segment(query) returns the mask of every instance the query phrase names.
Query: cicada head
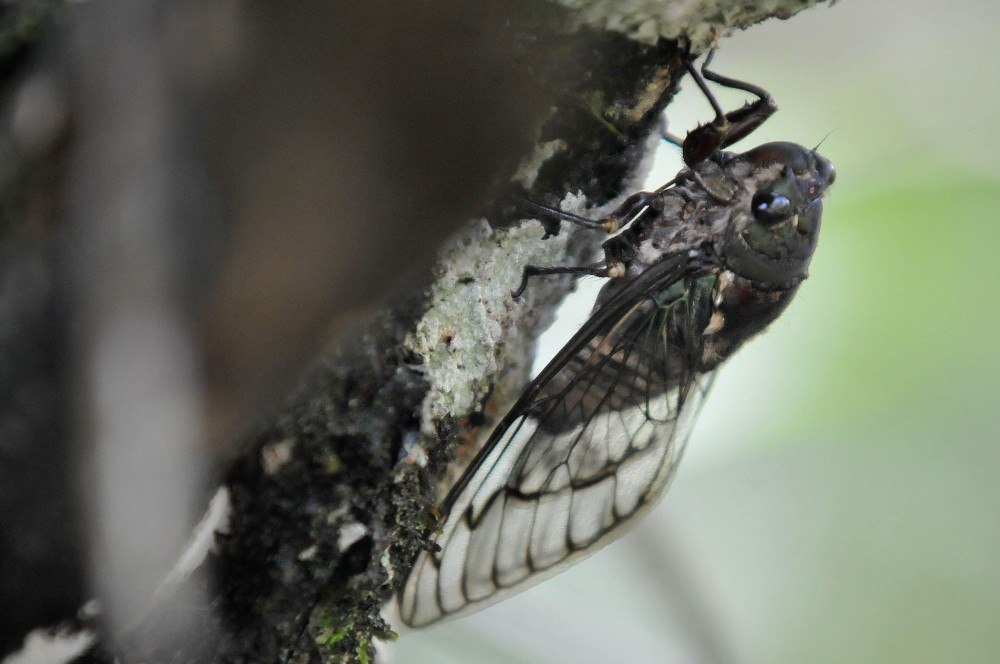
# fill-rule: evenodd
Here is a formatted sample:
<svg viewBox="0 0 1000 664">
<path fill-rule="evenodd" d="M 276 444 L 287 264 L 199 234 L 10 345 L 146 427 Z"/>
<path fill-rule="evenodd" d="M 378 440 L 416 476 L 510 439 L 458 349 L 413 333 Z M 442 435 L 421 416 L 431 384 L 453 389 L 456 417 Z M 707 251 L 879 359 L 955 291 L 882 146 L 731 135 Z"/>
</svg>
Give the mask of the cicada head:
<svg viewBox="0 0 1000 664">
<path fill-rule="evenodd" d="M 738 275 L 759 283 L 765 283 L 777 288 L 784 288 L 796 284 L 804 278 L 818 239 L 822 213 L 822 197 L 835 178 L 835 170 L 831 162 L 813 150 L 788 142 L 771 142 L 732 158 L 727 169 L 748 171 L 742 179 L 745 189 L 737 204 L 745 208 L 736 214 L 721 243 L 720 252 L 727 267 Z"/>
</svg>

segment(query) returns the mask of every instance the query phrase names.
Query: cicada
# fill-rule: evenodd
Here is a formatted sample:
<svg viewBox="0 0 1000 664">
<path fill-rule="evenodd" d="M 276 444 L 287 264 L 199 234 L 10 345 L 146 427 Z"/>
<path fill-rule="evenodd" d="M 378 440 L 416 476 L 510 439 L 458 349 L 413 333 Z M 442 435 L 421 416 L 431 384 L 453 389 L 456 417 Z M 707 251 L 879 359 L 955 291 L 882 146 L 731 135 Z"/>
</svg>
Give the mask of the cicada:
<svg viewBox="0 0 1000 664">
<path fill-rule="evenodd" d="M 700 71 L 688 62 L 687 71 L 712 103 L 717 117 L 680 140 L 686 167 L 660 189 L 632 195 L 606 219 L 591 220 L 532 203 L 534 213 L 609 233 L 602 245 L 605 261 L 597 267 L 526 267 L 524 286 L 530 276 L 558 273 L 582 273 L 608 277 L 589 319 L 529 385 L 442 502 L 443 521 L 431 548 L 419 555 L 399 596 L 400 617 L 410 626 L 422 626 L 482 608 L 549 577 L 618 537 L 663 495 L 685 450 L 686 439 L 718 367 L 750 338 L 763 330 L 786 308 L 806 275 L 820 229 L 823 196 L 836 177 L 832 163 L 812 149 L 788 142 L 767 143 L 738 155 L 724 150 L 769 118 L 777 108 L 766 90 L 709 71 L 710 55 Z M 757 99 L 727 114 L 720 108 L 705 80 L 753 94 Z"/>
</svg>

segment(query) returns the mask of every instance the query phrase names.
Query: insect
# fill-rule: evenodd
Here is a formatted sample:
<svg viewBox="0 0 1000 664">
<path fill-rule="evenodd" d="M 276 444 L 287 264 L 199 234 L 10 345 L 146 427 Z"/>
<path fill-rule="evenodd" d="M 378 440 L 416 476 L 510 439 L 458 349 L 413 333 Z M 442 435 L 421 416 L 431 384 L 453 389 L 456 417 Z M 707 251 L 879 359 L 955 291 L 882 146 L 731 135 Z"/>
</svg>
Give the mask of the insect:
<svg viewBox="0 0 1000 664">
<path fill-rule="evenodd" d="M 483 608 L 552 575 L 614 539 L 662 496 L 681 458 L 691 426 L 711 384 L 715 369 L 747 340 L 765 328 L 785 309 L 805 276 L 818 239 L 824 193 L 836 178 L 832 164 L 814 150 L 786 142 L 767 143 L 739 155 L 723 149 L 750 133 L 777 110 L 768 92 L 710 71 L 711 53 L 699 71 L 688 61 L 685 67 L 714 107 L 715 120 L 694 130 L 680 143 L 686 166 L 675 178 L 655 191 L 634 194 L 604 220 L 591 220 L 532 203 L 533 212 L 609 233 L 602 245 L 605 261 L 599 266 L 527 268 L 518 295 L 532 276 L 569 273 L 608 276 L 589 320 L 525 390 L 442 503 L 443 524 L 434 541 L 439 550 L 421 552 L 399 595 L 400 616 L 410 626 L 421 626 Z M 757 100 L 725 114 L 704 80 L 751 93 Z"/>
</svg>

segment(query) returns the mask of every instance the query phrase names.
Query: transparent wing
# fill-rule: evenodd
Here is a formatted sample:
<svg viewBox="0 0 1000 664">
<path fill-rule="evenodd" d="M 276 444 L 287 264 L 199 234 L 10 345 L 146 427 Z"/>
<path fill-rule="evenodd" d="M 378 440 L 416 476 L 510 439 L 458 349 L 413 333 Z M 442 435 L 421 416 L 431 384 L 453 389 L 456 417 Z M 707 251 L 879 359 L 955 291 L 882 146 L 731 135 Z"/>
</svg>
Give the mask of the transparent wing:
<svg viewBox="0 0 1000 664">
<path fill-rule="evenodd" d="M 683 452 L 687 435 L 711 382 L 711 375 L 695 373 L 695 358 L 700 357 L 701 326 L 692 326 L 683 281 L 685 266 L 680 260 L 658 264 L 623 289 L 595 315 L 529 387 L 446 498 L 442 508 L 447 517 L 436 540 L 441 550 L 421 553 L 400 595 L 400 614 L 407 624 L 418 626 L 481 608 L 554 574 L 622 534 L 624 527 L 662 495 Z"/>
</svg>

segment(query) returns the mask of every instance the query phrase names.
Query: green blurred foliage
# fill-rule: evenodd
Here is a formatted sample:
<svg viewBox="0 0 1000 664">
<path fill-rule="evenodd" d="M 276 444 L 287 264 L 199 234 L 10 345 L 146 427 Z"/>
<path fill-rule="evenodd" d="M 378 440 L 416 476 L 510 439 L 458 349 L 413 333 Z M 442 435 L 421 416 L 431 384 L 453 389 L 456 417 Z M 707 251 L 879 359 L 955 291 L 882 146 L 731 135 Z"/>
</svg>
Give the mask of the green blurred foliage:
<svg viewBox="0 0 1000 664">
<path fill-rule="evenodd" d="M 994 217 L 1000 205 L 999 187 L 979 175 L 950 169 L 929 186 L 920 180 L 854 196 L 846 192 L 828 211 L 827 222 L 838 229 L 824 237 L 807 293 L 783 335 L 792 356 L 811 359 L 798 367 L 808 379 L 781 423 L 781 432 L 763 436 L 800 455 L 802 445 L 814 446 L 822 483 L 835 489 L 814 571 L 814 585 L 789 600 L 788 622 L 774 635 L 775 649 L 765 661 L 994 662 L 1000 649 L 1000 502 L 996 472 L 1000 464 L 1000 413 L 997 396 L 1000 263 Z"/>
<path fill-rule="evenodd" d="M 791 114 L 801 137 L 830 122 L 835 130 L 822 147 L 839 167 L 839 177 L 827 204 L 820 248 L 798 302 L 765 341 L 767 361 L 794 364 L 780 415 L 752 432 L 746 448 L 769 448 L 774 459 L 809 457 L 809 482 L 817 487 L 813 512 L 820 536 L 807 550 L 812 559 L 781 599 L 770 624 L 771 632 L 754 652 L 737 652 L 739 662 L 1000 662 L 1000 382 L 1000 188 L 995 165 L 1000 143 L 994 128 L 1000 91 L 995 74 L 985 74 L 998 54 L 995 37 L 979 40 L 999 16 L 996 4 L 965 2 L 950 7 L 884 2 L 811 13 L 786 25 L 763 25 L 775 39 L 794 23 L 800 32 L 780 49 L 760 46 L 765 34 L 743 36 L 743 43 L 772 63 L 757 79 L 778 81 L 783 122 Z M 809 68 L 775 69 L 778 58 L 810 44 L 831 57 Z M 865 38 L 874 23 L 882 31 Z"/>
</svg>

